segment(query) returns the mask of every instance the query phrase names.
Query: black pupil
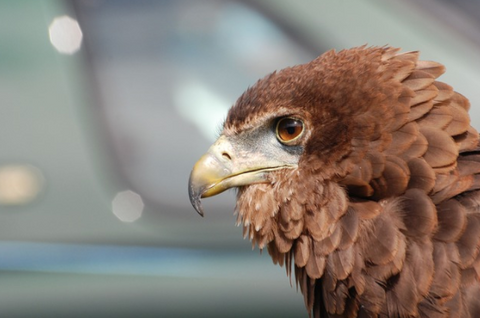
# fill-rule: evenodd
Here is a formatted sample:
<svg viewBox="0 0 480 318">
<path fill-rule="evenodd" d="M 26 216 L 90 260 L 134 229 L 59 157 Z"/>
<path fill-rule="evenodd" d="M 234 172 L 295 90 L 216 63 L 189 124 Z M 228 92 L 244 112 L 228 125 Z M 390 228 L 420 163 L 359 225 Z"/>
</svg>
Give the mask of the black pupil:
<svg viewBox="0 0 480 318">
<path fill-rule="evenodd" d="M 296 122 L 292 122 L 288 124 L 287 123 L 286 129 L 288 134 L 292 135 L 295 134 L 297 126 L 297 123 Z"/>
<path fill-rule="evenodd" d="M 284 122 L 284 128 L 287 134 L 291 135 L 295 135 L 300 124 L 297 120 L 293 120 L 291 119 Z"/>
</svg>

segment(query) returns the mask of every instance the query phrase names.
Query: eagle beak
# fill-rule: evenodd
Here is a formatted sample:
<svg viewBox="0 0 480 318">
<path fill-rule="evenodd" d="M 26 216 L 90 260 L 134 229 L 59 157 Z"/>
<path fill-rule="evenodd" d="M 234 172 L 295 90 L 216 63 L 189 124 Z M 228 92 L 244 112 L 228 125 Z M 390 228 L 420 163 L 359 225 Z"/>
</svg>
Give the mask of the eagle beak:
<svg viewBox="0 0 480 318">
<path fill-rule="evenodd" d="M 188 188 L 190 201 L 192 205 L 199 214 L 203 216 L 203 210 L 201 204 L 201 198 L 213 196 L 218 194 L 230 188 L 257 183 L 268 182 L 268 175 L 270 171 L 285 168 L 291 166 L 274 160 L 268 160 L 262 153 L 249 151 L 237 142 L 232 142 L 226 137 L 222 135 L 195 164 L 190 175 Z"/>
<path fill-rule="evenodd" d="M 229 188 L 228 181 L 228 177 L 232 174 L 231 169 L 228 168 L 228 163 L 224 161 L 228 158 L 223 158 L 212 151 L 212 148 L 198 160 L 194 166 L 190 175 L 188 188 L 189 192 L 190 201 L 192 205 L 199 214 L 203 216 L 203 210 L 201 204 L 201 198 L 212 196 L 217 194 Z"/>
</svg>

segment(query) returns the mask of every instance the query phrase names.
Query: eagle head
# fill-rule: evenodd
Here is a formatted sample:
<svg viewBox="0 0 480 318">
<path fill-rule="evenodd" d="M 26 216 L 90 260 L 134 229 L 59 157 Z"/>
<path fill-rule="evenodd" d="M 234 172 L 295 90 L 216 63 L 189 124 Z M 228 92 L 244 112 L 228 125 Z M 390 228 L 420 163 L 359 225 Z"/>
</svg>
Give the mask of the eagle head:
<svg viewBox="0 0 480 318">
<path fill-rule="evenodd" d="M 252 242 L 262 248 L 274 241 L 280 254 L 289 251 L 293 241 L 299 238 L 309 218 L 315 218 L 315 229 L 310 230 L 318 240 L 330 235 L 335 221 L 346 213 L 346 195 L 342 182 L 355 166 L 366 154 L 366 146 L 372 139 L 381 140 L 386 126 L 391 125 L 395 114 L 392 106 L 399 96 L 399 81 L 395 79 L 395 71 L 402 63 L 388 60 L 387 56 L 397 51 L 387 48 L 367 48 L 362 47 L 336 53 L 331 51 L 306 64 L 294 66 L 269 74 L 244 92 L 229 111 L 219 138 L 196 164 L 190 176 L 189 194 L 192 204 L 199 213 L 203 215 L 199 199 L 211 196 L 233 187 L 238 187 L 236 211 L 238 218 Z M 364 190 L 359 183 L 357 191 L 372 191 L 369 185 Z M 323 213 L 316 212 L 323 209 Z"/>
</svg>

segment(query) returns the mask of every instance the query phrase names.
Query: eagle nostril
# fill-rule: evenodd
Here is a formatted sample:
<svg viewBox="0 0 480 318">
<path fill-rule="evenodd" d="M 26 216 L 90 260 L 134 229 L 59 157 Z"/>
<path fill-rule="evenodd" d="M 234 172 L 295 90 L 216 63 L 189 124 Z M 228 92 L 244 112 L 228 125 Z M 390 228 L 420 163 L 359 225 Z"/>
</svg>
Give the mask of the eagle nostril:
<svg viewBox="0 0 480 318">
<path fill-rule="evenodd" d="M 223 152 L 222 155 L 223 158 L 229 160 L 231 160 L 231 156 L 226 152 Z"/>
</svg>

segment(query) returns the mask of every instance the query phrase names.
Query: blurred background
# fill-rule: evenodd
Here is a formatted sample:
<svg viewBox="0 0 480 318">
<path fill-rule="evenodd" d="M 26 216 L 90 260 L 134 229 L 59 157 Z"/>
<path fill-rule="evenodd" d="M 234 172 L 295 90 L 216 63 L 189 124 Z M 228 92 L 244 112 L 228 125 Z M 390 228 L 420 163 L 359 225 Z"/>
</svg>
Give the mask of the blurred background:
<svg viewBox="0 0 480 318">
<path fill-rule="evenodd" d="M 198 216 L 188 202 L 187 185 L 190 168 L 215 138 L 228 108 L 249 85 L 273 70 L 309 61 L 329 49 L 341 49 L 364 44 L 401 47 L 404 51 L 420 50 L 422 59 L 439 61 L 448 68 L 442 79 L 471 100 L 473 125 L 480 129 L 480 2 L 475 0 L 294 0 L 188 0 L 138 1 L 116 0 L 40 1 L 0 0 L 0 317 L 264 317 L 307 317 L 301 295 L 291 286 L 284 269 L 273 265 L 266 251 L 262 254 L 242 238 L 241 229 L 234 226 L 234 191 L 204 201 L 205 219 Z"/>
</svg>

